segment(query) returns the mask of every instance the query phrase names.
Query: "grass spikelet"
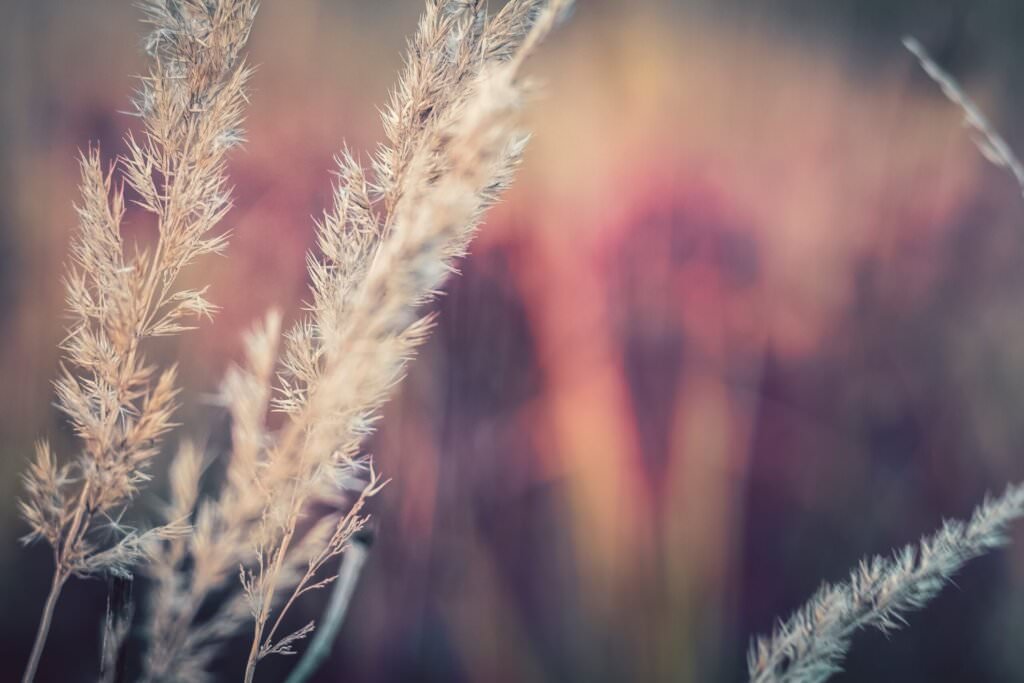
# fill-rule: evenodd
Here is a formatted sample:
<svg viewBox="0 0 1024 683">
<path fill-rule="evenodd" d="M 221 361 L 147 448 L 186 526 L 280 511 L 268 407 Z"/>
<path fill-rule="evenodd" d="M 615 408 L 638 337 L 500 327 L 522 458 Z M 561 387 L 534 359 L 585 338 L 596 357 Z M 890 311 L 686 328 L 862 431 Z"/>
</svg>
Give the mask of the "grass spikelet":
<svg viewBox="0 0 1024 683">
<path fill-rule="evenodd" d="M 176 393 L 174 368 L 161 371 L 145 361 L 141 345 L 146 339 L 181 333 L 214 310 L 201 289 L 188 290 L 177 287 L 178 273 L 201 254 L 220 251 L 226 243 L 226 234 L 213 232 L 231 206 L 224 169 L 226 152 L 240 141 L 246 82 L 250 73 L 241 55 L 256 11 L 252 0 L 147 0 L 140 5 L 152 29 L 145 44 L 152 64 L 135 99 L 135 113 L 144 127 L 140 138 L 127 135 L 127 152 L 115 168 L 105 169 L 98 148 L 81 154 L 81 197 L 76 206 L 79 224 L 71 248 L 72 261 L 65 282 L 72 323 L 61 346 L 67 360 L 55 385 L 58 406 L 68 417 L 83 446 L 72 463 L 58 467 L 48 446 L 42 444 L 26 478 L 26 496 L 20 508 L 32 530 L 28 538 L 45 540 L 54 550 L 55 567 L 53 581 L 23 681 L 33 680 L 59 593 L 69 576 L 105 573 L 128 577 L 132 565 L 150 554 L 157 543 L 184 533 L 179 521 L 147 532 L 126 532 L 109 548 L 91 537 L 94 527 L 129 502 L 147 479 L 146 465 L 158 453 L 161 439 L 171 429 Z M 127 248 L 121 237 L 125 182 L 139 195 L 139 204 L 156 221 L 159 237 L 152 251 Z"/>
<path fill-rule="evenodd" d="M 824 681 L 839 671 L 854 634 L 865 627 L 889 632 L 904 626 L 906 614 L 926 606 L 968 561 L 1006 544 L 1008 525 L 1024 514 L 1024 485 L 1013 485 L 997 498 L 988 498 L 976 508 L 967 522 L 948 521 L 935 533 L 922 539 L 918 544 L 905 546 L 888 557 L 878 556 L 862 560 L 844 583 L 823 585 L 813 597 L 786 621 L 779 624 L 770 637 L 756 639 L 747 657 L 751 683 L 813 683 Z"/>
<path fill-rule="evenodd" d="M 259 659 L 276 652 L 275 635 L 285 613 L 313 578 L 303 575 L 271 624 L 270 617 L 297 524 L 310 502 L 328 497 L 365 465 L 370 476 L 353 509 L 357 509 L 383 485 L 361 454 L 362 443 L 416 348 L 429 333 L 430 319 L 419 314 L 420 307 L 434 296 L 452 270 L 452 261 L 462 255 L 484 211 L 506 187 L 524 145 L 515 120 L 524 94 L 517 71 L 525 58 L 554 25 L 568 3 L 553 2 L 516 29 L 491 27 L 481 2 L 429 3 L 390 106 L 383 115 L 388 144 L 379 149 L 375 166 L 379 203 L 374 203 L 363 171 L 348 153 L 341 158 L 335 208 L 320 225 L 317 238 L 324 258 L 310 261 L 313 290 L 312 314 L 289 338 L 283 397 L 278 404 L 291 418 L 269 450 L 265 475 L 277 494 L 265 503 L 258 567 L 244 581 L 256 621 L 245 680 L 250 682 Z M 360 523 L 345 518 L 315 565 L 340 553 Z M 496 32 L 516 46 L 509 60 L 491 54 L 487 47 Z M 510 12 L 527 3 L 512 2 Z M 355 235 L 350 244 L 340 238 Z"/>
<path fill-rule="evenodd" d="M 280 633 L 286 616 L 299 597 L 330 585 L 335 578 L 325 568 L 350 547 L 353 536 L 367 525 L 366 504 L 387 483 L 361 448 L 387 400 L 431 326 L 431 315 L 422 311 L 452 273 L 454 260 L 463 255 L 483 214 L 509 184 L 526 142 L 517 122 L 527 88 L 518 74 L 525 59 L 565 14 L 570 3 L 514 0 L 490 19 L 481 0 L 430 0 L 409 47 L 404 69 L 382 117 L 386 142 L 378 148 L 369 171 L 346 149 L 338 156 L 333 205 L 316 224 L 316 252 L 307 258 L 312 290 L 305 317 L 282 335 L 279 316 L 272 314 L 247 338 L 245 363 L 228 373 L 221 392 L 232 418 L 232 450 L 220 494 L 195 509 L 194 532 L 179 555 L 171 544 L 153 568 L 161 586 L 148 630 L 158 648 L 147 657 L 148 680 L 179 680 L 182 670 L 195 680 L 205 680 L 213 645 L 250 620 L 253 630 L 244 681 L 251 681 L 260 660 L 275 654 L 292 654 L 317 627 L 314 621 L 289 634 Z M 232 574 L 240 583 L 210 618 L 198 619 L 199 610 Z M 268 410 L 283 414 L 283 425 L 274 431 L 267 426 Z M 329 510 L 310 525 L 302 523 L 314 505 Z"/>
</svg>

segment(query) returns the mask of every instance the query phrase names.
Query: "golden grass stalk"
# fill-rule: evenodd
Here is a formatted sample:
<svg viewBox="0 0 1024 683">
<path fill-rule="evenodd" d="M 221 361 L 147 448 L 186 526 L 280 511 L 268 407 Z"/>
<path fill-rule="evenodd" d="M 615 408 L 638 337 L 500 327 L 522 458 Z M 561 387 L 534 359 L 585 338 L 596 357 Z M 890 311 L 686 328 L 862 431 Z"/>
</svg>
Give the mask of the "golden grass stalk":
<svg viewBox="0 0 1024 683">
<path fill-rule="evenodd" d="M 335 576 L 322 577 L 324 566 L 348 549 L 354 534 L 366 525 L 365 504 L 386 484 L 362 450 L 383 405 L 404 373 L 407 363 L 429 332 L 431 318 L 420 310 L 434 297 L 466 249 L 483 214 L 509 184 L 526 142 L 517 121 L 526 88 L 519 75 L 523 61 L 569 10 L 569 0 L 513 0 L 490 18 L 483 0 L 430 0 L 409 47 L 406 65 L 382 119 L 387 142 L 376 151 L 371 174 L 346 150 L 340 156 L 333 206 L 317 224 L 317 252 L 308 259 L 312 295 L 307 316 L 281 337 L 280 317 L 273 313 L 247 337 L 245 362 L 229 372 L 222 390 L 232 418 L 232 451 L 223 488 L 216 499 L 197 506 L 193 535 L 166 543 L 150 565 L 158 587 L 147 628 L 153 646 L 145 662 L 148 681 L 205 680 L 217 644 L 252 619 L 253 632 L 244 680 L 252 681 L 258 663 L 270 654 L 294 654 L 296 644 L 315 630 L 314 621 L 287 635 L 280 632 L 286 616 L 299 597 L 333 583 Z M 203 621 L 196 617 L 234 571 L 240 575 L 241 591 L 231 594 Z M 303 533 L 301 523 L 314 503 L 334 508 Z M 199 471 L 195 454 L 185 450 L 179 458 L 183 481 Z M 195 481 L 179 485 L 181 506 L 174 515 L 192 507 Z M 270 409 L 284 414 L 284 425 L 272 432 L 265 422 Z"/>
<path fill-rule="evenodd" d="M 453 260 L 463 255 L 483 212 L 507 186 L 526 142 L 515 121 L 523 95 L 517 72 L 524 58 L 552 27 L 567 3 L 512 2 L 503 9 L 501 22 L 487 21 L 484 2 L 430 2 L 409 56 L 407 70 L 383 119 L 390 144 L 380 148 L 375 166 L 383 215 L 378 216 L 362 170 L 349 154 L 342 156 L 335 211 L 319 225 L 318 236 L 324 259 L 310 264 L 313 287 L 312 316 L 289 338 L 283 393 L 276 405 L 291 418 L 268 453 L 266 480 L 280 483 L 265 504 L 257 549 L 258 566 L 242 580 L 256 620 L 244 681 L 251 682 L 258 661 L 271 654 L 291 652 L 292 642 L 307 635 L 314 625 L 274 640 L 287 610 L 310 584 L 304 575 L 270 623 L 280 580 L 300 517 L 310 502 L 324 497 L 359 470 L 361 445 L 417 346 L 425 339 L 431 321 L 418 313 L 452 271 Z M 346 529 L 339 526 L 321 559 L 341 553 L 361 521 Z M 370 464 L 370 481 L 357 500 L 357 508 L 381 488 Z M 488 51 L 490 42 L 511 45 L 508 54 Z M 524 16 L 523 21 L 507 21 L 513 15 Z"/>
<path fill-rule="evenodd" d="M 135 98 L 135 112 L 145 128 L 141 138 L 126 136 L 127 152 L 115 168 L 105 173 L 98 149 L 91 149 L 81 157 L 81 199 L 77 207 L 79 222 L 72 246 L 72 263 L 66 276 L 67 303 L 73 322 L 61 346 L 66 358 L 56 388 L 58 406 L 67 415 L 83 445 L 76 459 L 59 466 L 47 443 L 41 442 L 25 479 L 26 494 L 19 507 L 31 530 L 25 541 L 43 539 L 53 548 L 55 571 L 23 681 L 33 680 L 61 589 L 70 576 L 106 573 L 127 576 L 130 566 L 150 553 L 160 540 L 180 536 L 188 530 L 179 518 L 145 533 L 126 533 L 112 546 L 104 547 L 89 536 L 95 524 L 129 502 L 147 479 L 146 468 L 172 424 L 176 390 L 174 368 L 159 371 L 145 360 L 140 346 L 146 339 L 180 333 L 215 310 L 200 290 L 181 289 L 176 284 L 179 271 L 200 255 L 223 250 L 227 236 L 211 232 L 231 207 L 224 169 L 225 153 L 240 141 L 246 82 L 251 72 L 241 56 L 256 11 L 254 0 L 145 0 L 141 6 L 152 29 L 145 44 L 152 63 Z M 127 249 L 119 230 L 124 211 L 124 182 L 138 194 L 138 204 L 155 218 L 159 237 L 153 249 Z"/>
</svg>

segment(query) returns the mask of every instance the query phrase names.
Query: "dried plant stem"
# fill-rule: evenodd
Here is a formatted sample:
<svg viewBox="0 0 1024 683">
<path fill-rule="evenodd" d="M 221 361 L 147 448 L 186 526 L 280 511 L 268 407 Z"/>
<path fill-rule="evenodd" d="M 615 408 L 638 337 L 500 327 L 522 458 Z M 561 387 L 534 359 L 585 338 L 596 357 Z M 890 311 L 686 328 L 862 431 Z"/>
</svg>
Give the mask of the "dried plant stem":
<svg viewBox="0 0 1024 683">
<path fill-rule="evenodd" d="M 63 544 L 58 544 L 54 550 L 55 566 L 50 590 L 46 599 L 30 657 L 22 679 L 23 683 L 30 683 L 34 680 L 40 659 L 47 640 L 55 607 L 64 585 L 72 572 L 67 559 L 69 552 L 77 546 L 83 525 L 90 489 L 91 480 L 87 480 L 81 490 L 72 520 Z"/>
<path fill-rule="evenodd" d="M 106 574 L 128 580 L 137 561 L 150 556 L 160 542 L 189 532 L 181 514 L 163 526 L 142 533 L 117 526 L 116 520 L 149 479 L 148 464 L 159 454 L 163 437 L 176 425 L 171 421 L 176 405 L 175 371 L 145 362 L 145 340 L 175 335 L 193 328 L 193 322 L 210 316 L 216 307 L 204 298 L 206 288 L 183 289 L 178 281 L 181 271 L 201 255 L 223 251 L 228 234 L 214 232 L 232 205 L 226 174 L 226 152 L 241 142 L 246 83 L 251 72 L 242 55 L 256 11 L 255 0 L 140 0 L 139 6 L 152 29 L 144 45 L 151 63 L 133 102 L 143 130 L 125 135 L 126 152 L 109 166 L 95 147 L 82 154 L 78 226 L 71 245 L 71 261 L 64 278 L 71 324 L 60 348 L 65 353 L 56 387 L 57 403 L 82 443 L 77 458 L 61 466 L 46 442 L 40 442 L 24 479 L 26 495 L 18 505 L 31 530 L 23 541 L 45 540 L 53 550 L 55 562 L 53 579 L 23 681 L 33 681 L 62 587 L 70 577 Z M 133 201 L 155 220 L 158 236 L 153 251 L 129 244 L 122 234 L 126 189 L 134 194 Z M 92 536 L 98 519 L 109 519 L 118 539 L 112 544 Z"/>
<path fill-rule="evenodd" d="M 272 641 L 273 637 L 276 632 L 289 608 L 293 605 L 296 599 L 300 596 L 305 583 L 310 575 L 307 573 L 303 580 L 295 589 L 282 608 L 266 636 L 267 643 Z M 284 544 L 283 551 L 279 556 L 279 561 L 283 563 L 286 551 L 288 546 Z M 295 534 L 289 534 L 286 540 L 289 545 Z"/>
<path fill-rule="evenodd" d="M 332 580 L 313 581 L 324 563 L 336 554 L 335 548 L 343 544 L 343 557 L 347 557 L 357 547 L 363 548 L 368 542 L 355 539 L 355 543 L 348 543 L 348 539 L 365 524 L 366 520 L 361 514 L 366 502 L 389 482 L 381 480 L 371 467 L 369 481 L 351 508 L 337 521 L 331 543 L 307 562 L 307 568 L 297 583 L 268 631 L 264 634 L 264 629 L 269 618 L 270 609 L 262 610 L 258 616 L 245 676 L 246 683 L 251 683 L 257 663 L 273 649 L 274 637 L 288 611 L 298 598 L 310 590 L 324 586 Z M 294 540 L 296 525 L 301 509 L 302 499 L 292 501 L 292 517 L 275 558 L 269 576 L 279 576 L 286 561 L 288 552 Z M 263 599 L 267 605 L 273 600 L 276 584 L 270 584 L 264 588 Z"/>
<path fill-rule="evenodd" d="M 262 629 L 258 621 L 256 628 L 247 661 L 244 679 L 244 683 L 252 683 L 260 649 Z"/>
<path fill-rule="evenodd" d="M 264 645 L 263 632 L 264 627 L 269 617 L 269 608 L 261 610 L 257 617 L 252 644 L 247 662 L 244 678 L 245 683 L 251 683 Z M 295 532 L 295 523 L 290 523 L 279 547 L 270 570 L 270 575 L 276 577 L 279 573 L 284 561 L 285 556 Z M 272 602 L 275 586 L 273 582 L 267 582 L 263 588 L 263 603 L 268 605 Z M 272 636 L 277 624 L 276 622 L 268 638 Z"/>
<path fill-rule="evenodd" d="M 934 61 L 920 42 L 912 37 L 908 36 L 903 38 L 904 47 L 915 56 L 924 71 L 940 88 L 942 92 L 949 100 L 960 108 L 964 116 L 963 124 L 971 131 L 971 136 L 982 156 L 992 164 L 1009 172 L 1015 179 L 1022 193 L 1024 193 L 1024 166 L 1006 141 L 995 129 L 977 106 L 966 94 L 957 81 Z"/>
<path fill-rule="evenodd" d="M 50 590 L 44 605 L 43 612 L 41 617 L 31 655 L 22 679 L 23 683 L 31 683 L 34 679 L 45 643 L 49 632 L 55 607 L 68 575 L 55 570 Z"/>
<path fill-rule="evenodd" d="M 304 683 L 311 678 L 328 654 L 332 644 L 343 622 L 361 572 L 369 554 L 369 543 L 357 538 L 349 549 L 344 553 L 341 566 L 325 612 L 326 617 L 316 632 L 306 652 L 296 667 L 286 680 L 286 683 Z"/>
</svg>

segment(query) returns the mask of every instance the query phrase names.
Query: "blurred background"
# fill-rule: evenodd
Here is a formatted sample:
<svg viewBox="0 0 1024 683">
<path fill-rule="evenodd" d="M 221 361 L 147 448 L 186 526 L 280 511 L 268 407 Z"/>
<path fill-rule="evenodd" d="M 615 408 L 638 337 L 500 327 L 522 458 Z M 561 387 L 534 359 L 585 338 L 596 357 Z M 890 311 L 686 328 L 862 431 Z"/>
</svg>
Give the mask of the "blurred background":
<svg viewBox="0 0 1024 683">
<path fill-rule="evenodd" d="M 1024 148 L 1023 4 L 1015 0 L 581 0 L 575 17 L 529 67 L 546 85 L 529 116 L 536 135 L 515 188 L 493 212 L 439 309 L 440 325 L 390 406 L 370 449 L 393 482 L 374 502 L 379 537 L 343 631 L 318 681 L 741 681 L 749 640 L 802 603 L 823 580 L 841 580 L 860 557 L 910 542 L 1024 474 L 1024 203 L 1011 178 L 984 163 L 949 104 L 899 44 L 906 32 L 918 37 L 1018 148 Z M 138 11 L 122 0 L 4 0 L 0 5 L 0 590 L 0 680 L 15 680 L 27 656 L 52 569 L 47 549 L 16 544 L 26 529 L 14 513 L 20 474 L 36 438 L 49 435 L 65 454 L 74 442 L 51 401 L 64 319 L 60 279 L 76 200 L 76 150 L 98 141 L 109 158 L 121 151 L 134 75 L 143 72 Z M 226 417 L 205 400 L 240 349 L 240 333 L 273 304 L 295 318 L 306 290 L 303 258 L 312 241 L 312 218 L 329 203 L 331 158 L 345 141 L 366 155 L 381 137 L 378 115 L 422 6 L 419 0 L 265 0 L 252 37 L 255 78 L 246 147 L 231 158 L 238 205 L 226 222 L 235 232 L 226 258 L 206 260 L 186 277 L 213 283 L 212 299 L 223 308 L 213 324 L 150 351 L 155 358 L 181 359 L 186 433 L 211 440 L 224 439 Z M 1024 681 L 1024 543 L 974 563 L 902 633 L 858 635 L 841 681 Z M 95 681 L 106 584 L 77 580 L 66 589 L 39 673 L 43 681 Z M 159 475 L 133 515 L 150 520 L 166 487 Z M 261 680 L 279 680 L 291 662 L 281 659 L 261 665 Z M 242 651 L 222 661 L 226 680 L 237 679 Z M 127 232 L 151 230 L 137 213 L 128 215 Z M 315 617 L 322 601 L 314 599 L 295 620 Z"/>
</svg>

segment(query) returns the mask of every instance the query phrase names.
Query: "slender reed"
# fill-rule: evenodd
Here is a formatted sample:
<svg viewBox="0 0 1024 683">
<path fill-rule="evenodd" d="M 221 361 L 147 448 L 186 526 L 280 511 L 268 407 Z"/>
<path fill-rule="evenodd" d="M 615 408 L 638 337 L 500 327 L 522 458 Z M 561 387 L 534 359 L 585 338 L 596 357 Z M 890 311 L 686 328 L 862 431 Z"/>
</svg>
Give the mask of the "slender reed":
<svg viewBox="0 0 1024 683">
<path fill-rule="evenodd" d="M 889 557 L 876 557 L 862 560 L 845 583 L 823 585 L 811 599 L 785 622 L 779 624 L 770 637 L 756 639 L 747 657 L 751 683 L 818 683 L 837 673 L 855 632 L 870 626 L 889 633 L 905 624 L 905 615 L 926 605 L 968 561 L 1008 542 L 1005 532 L 1009 524 L 1024 514 L 1024 485 L 1009 486 L 1000 497 L 986 500 L 976 508 L 968 522 L 948 521 L 935 533 L 922 539 L 919 544 L 906 546 Z"/>
<path fill-rule="evenodd" d="M 245 681 L 251 682 L 258 661 L 308 634 L 313 624 L 275 641 L 276 632 L 294 599 L 307 588 L 303 578 L 270 622 L 280 581 L 302 511 L 358 468 L 362 443 L 416 347 L 424 340 L 431 321 L 418 313 L 452 271 L 452 261 L 463 254 L 484 211 L 508 185 L 525 143 L 514 120 L 523 94 L 517 71 L 527 55 L 550 30 L 569 3 L 511 2 L 496 19 L 488 22 L 484 2 L 430 2 L 408 58 L 407 70 L 384 117 L 389 144 L 379 150 L 374 163 L 381 205 L 374 204 L 364 172 L 349 154 L 342 157 L 335 212 L 321 223 L 318 233 L 323 260 L 310 262 L 313 285 L 313 316 L 292 333 L 286 351 L 284 390 L 276 405 L 291 418 L 268 454 L 267 480 L 282 482 L 277 495 L 266 503 L 257 549 L 258 565 L 242 581 L 256 618 Z M 494 54 L 487 48 L 492 42 L 507 45 L 507 52 Z"/>
<path fill-rule="evenodd" d="M 909 36 L 903 38 L 903 44 L 917 59 L 923 70 L 940 88 L 942 92 L 949 100 L 960 108 L 964 115 L 964 125 L 970 130 L 972 139 L 983 157 L 992 164 L 1009 172 L 1014 178 L 1024 195 L 1024 167 L 1004 138 L 997 132 L 977 106 L 973 103 L 956 81 L 931 58 L 921 43 L 914 38 Z"/>
<path fill-rule="evenodd" d="M 253 0 L 146 0 L 140 5 L 152 29 L 145 44 L 152 63 L 135 98 L 135 112 L 145 128 L 140 141 L 129 133 L 125 140 L 128 150 L 115 169 L 105 173 L 98 149 L 82 154 L 78 229 L 72 245 L 72 264 L 66 276 L 66 300 L 73 322 L 61 346 L 66 358 L 56 385 L 57 405 L 67 416 L 81 440 L 81 450 L 73 461 L 59 467 L 47 443 L 41 442 L 25 479 L 26 494 L 19 507 L 31 530 L 24 541 L 45 540 L 53 549 L 55 570 L 23 681 L 34 678 L 62 587 L 71 576 L 107 573 L 128 577 L 130 567 L 153 550 L 158 541 L 183 535 L 188 529 L 179 519 L 144 533 L 119 529 L 114 512 L 128 503 L 147 479 L 146 465 L 159 451 L 160 440 L 171 428 L 176 393 L 174 368 L 160 371 L 145 360 L 140 343 L 150 338 L 178 334 L 215 310 L 201 290 L 176 287 L 178 273 L 199 255 L 223 250 L 228 236 L 211 232 L 231 207 L 224 171 L 225 153 L 240 141 L 246 82 L 250 73 L 241 56 L 256 11 Z M 124 182 L 138 195 L 137 204 L 155 218 L 159 237 L 153 249 L 126 248 L 119 229 L 124 212 Z M 102 521 L 120 531 L 121 539 L 106 549 L 89 534 Z"/>
</svg>

